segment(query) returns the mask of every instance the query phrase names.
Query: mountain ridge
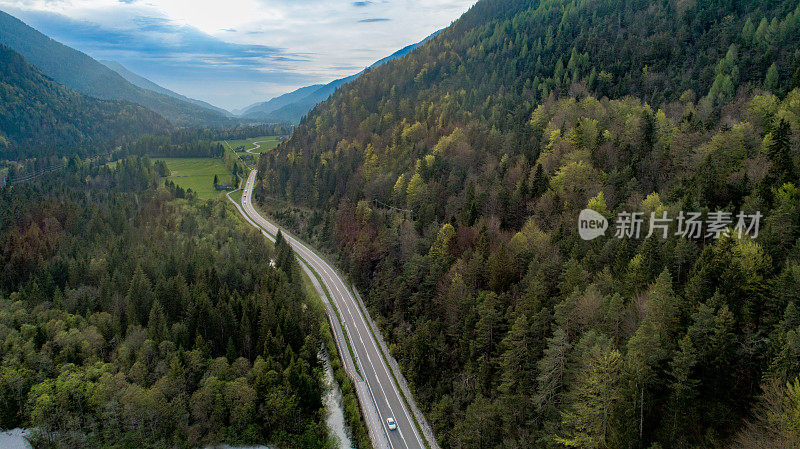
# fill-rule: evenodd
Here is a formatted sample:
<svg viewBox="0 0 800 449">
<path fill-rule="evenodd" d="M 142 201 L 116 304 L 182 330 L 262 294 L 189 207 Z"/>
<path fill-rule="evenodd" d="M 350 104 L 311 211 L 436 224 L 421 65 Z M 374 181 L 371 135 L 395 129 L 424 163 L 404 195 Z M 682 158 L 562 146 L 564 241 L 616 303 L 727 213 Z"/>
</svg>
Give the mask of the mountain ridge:
<svg viewBox="0 0 800 449">
<path fill-rule="evenodd" d="M 254 103 L 234 113 L 240 116 L 244 116 L 250 114 L 267 114 L 283 107 L 297 101 L 301 100 L 323 86 L 323 84 L 317 84 L 300 88 L 293 91 L 273 98 L 263 102 Z"/>
<path fill-rule="evenodd" d="M 175 98 L 219 113 L 228 116 L 233 116 L 230 112 L 222 108 L 213 105 L 207 102 L 187 97 L 164 87 L 138 74 L 133 72 L 123 65 L 115 61 L 102 60 L 97 61 L 114 71 L 131 83 L 138 87 Z"/>
<path fill-rule="evenodd" d="M 55 153 L 61 155 L 79 153 L 88 154 L 93 151 L 79 148 L 88 145 L 99 146 L 112 143 L 128 136 L 164 130 L 168 124 L 161 116 L 139 105 L 123 101 L 100 100 L 77 93 L 55 82 L 25 60 L 23 56 L 7 46 L 0 44 L 0 135 L 0 154 L 13 159 L 36 156 L 41 149 L 51 156 L 53 148 L 61 148 Z"/>
<path fill-rule="evenodd" d="M 307 86 L 264 102 L 256 103 L 245 108 L 238 115 L 244 119 L 248 119 L 296 123 L 318 104 L 328 98 L 340 87 L 356 79 L 365 72 L 405 56 L 437 35 L 442 30 L 438 30 L 418 43 L 411 44 L 377 61 L 359 73 L 335 80 L 327 84 Z"/>
<path fill-rule="evenodd" d="M 165 95 L 138 87 L 126 80 L 119 74 L 84 53 L 58 42 L 34 29 L 15 17 L 0 10 L 0 42 L 20 53 L 31 64 L 37 67 L 45 74 L 57 82 L 77 92 L 103 100 L 127 100 L 151 109 L 174 123 L 183 124 L 212 124 L 229 123 L 233 121 L 217 112 Z"/>
</svg>

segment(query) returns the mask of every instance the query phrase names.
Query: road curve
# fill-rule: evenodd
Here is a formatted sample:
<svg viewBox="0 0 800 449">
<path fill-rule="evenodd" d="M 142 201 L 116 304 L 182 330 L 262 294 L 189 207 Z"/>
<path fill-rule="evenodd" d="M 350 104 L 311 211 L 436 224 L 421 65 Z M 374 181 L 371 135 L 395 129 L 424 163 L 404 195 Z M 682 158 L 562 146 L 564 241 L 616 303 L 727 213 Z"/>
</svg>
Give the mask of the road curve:
<svg viewBox="0 0 800 449">
<path fill-rule="evenodd" d="M 259 141 L 249 142 L 254 145 L 252 148 L 246 149 L 244 151 L 249 154 L 256 156 L 258 156 L 258 153 L 253 153 L 253 151 L 261 148 L 260 143 L 268 142 L 268 140 L 263 140 Z M 227 140 L 223 141 L 234 154 L 237 158 L 241 159 L 238 153 L 233 148 Z"/>
<path fill-rule="evenodd" d="M 426 449 L 425 438 L 417 428 L 412 418 L 414 412 L 406 404 L 401 393 L 401 387 L 394 379 L 402 379 L 402 373 L 389 367 L 381 354 L 380 344 L 372 334 L 378 330 L 370 328 L 369 317 L 365 318 L 366 310 L 361 307 L 339 274 L 324 260 L 303 243 L 284 231 L 283 235 L 302 261 L 309 265 L 303 267 L 317 285 L 316 279 L 309 267 L 317 273 L 326 288 L 335 311 L 328 308 L 329 315 L 340 352 L 344 364 L 355 383 L 372 441 L 376 447 L 396 449 L 405 448 Z M 245 183 L 242 196 L 241 208 L 234 202 L 248 221 L 270 234 L 276 235 L 280 228 L 259 214 L 252 204 L 252 192 L 256 177 L 256 170 L 252 170 Z M 397 422 L 397 430 L 390 430 L 386 420 L 391 417 Z M 347 340 L 356 359 L 352 360 Z M 429 441 L 431 448 L 438 447 L 434 441 Z M 413 401 L 410 395 L 406 390 L 406 400 Z M 417 415 L 418 422 L 423 421 L 424 417 Z M 340 322 L 343 328 L 337 329 Z M 356 372 L 351 369 L 357 365 Z"/>
<path fill-rule="evenodd" d="M 252 141 L 254 142 L 250 142 L 255 146 L 246 150 L 245 151 L 250 154 L 255 154 L 251 152 L 254 150 L 259 149 L 260 149 L 260 143 L 267 142 L 265 141 Z"/>
</svg>

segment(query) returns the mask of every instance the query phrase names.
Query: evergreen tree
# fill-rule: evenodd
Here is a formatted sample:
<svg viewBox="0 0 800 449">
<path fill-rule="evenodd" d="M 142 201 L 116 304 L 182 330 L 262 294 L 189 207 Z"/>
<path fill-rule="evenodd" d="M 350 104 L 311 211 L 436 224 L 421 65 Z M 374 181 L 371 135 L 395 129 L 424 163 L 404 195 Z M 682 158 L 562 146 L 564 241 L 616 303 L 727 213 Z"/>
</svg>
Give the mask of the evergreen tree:
<svg viewBox="0 0 800 449">
<path fill-rule="evenodd" d="M 162 307 L 159 301 L 156 300 L 151 308 L 147 324 L 147 328 L 151 339 L 158 343 L 163 341 L 169 339 L 169 335 L 166 318 Z"/>
<path fill-rule="evenodd" d="M 148 318 L 148 314 L 154 301 L 151 282 L 140 265 L 137 265 L 130 283 L 126 298 L 126 319 L 128 324 L 145 324 Z"/>
<path fill-rule="evenodd" d="M 777 94 L 778 93 L 779 79 L 779 75 L 777 65 L 773 62 L 767 71 L 764 83 L 764 88 L 767 90 Z"/>
<path fill-rule="evenodd" d="M 564 331 L 559 328 L 554 332 L 552 337 L 547 340 L 548 344 L 541 359 L 537 363 L 537 388 L 534 401 L 538 409 L 543 413 L 560 405 L 567 374 L 567 364 L 571 346 Z"/>
<path fill-rule="evenodd" d="M 770 173 L 776 184 L 781 185 L 784 183 L 795 179 L 795 170 L 793 158 L 791 152 L 791 143 L 790 139 L 791 133 L 791 128 L 786 120 L 781 119 L 771 134 L 771 141 L 767 150 L 767 154 L 772 164 Z"/>
<path fill-rule="evenodd" d="M 621 385 L 622 365 L 622 356 L 618 351 L 610 348 L 610 344 L 600 341 L 582 357 L 589 359 L 578 362 L 583 366 L 570 393 L 571 399 L 569 406 L 562 414 L 562 436 L 555 437 L 555 441 L 568 447 L 591 449 L 598 448 L 611 448 L 618 447 L 615 418 L 616 409 L 622 399 Z"/>
<path fill-rule="evenodd" d="M 501 383 L 499 388 L 502 393 L 508 395 L 514 395 L 527 392 L 526 387 L 533 384 L 532 376 L 536 370 L 531 355 L 533 349 L 528 321 L 524 315 L 520 315 L 515 321 L 509 332 L 500 344 L 505 349 L 500 358 L 501 376 Z"/>
<path fill-rule="evenodd" d="M 659 410 L 651 404 L 644 405 L 646 401 L 651 401 L 652 393 L 661 388 L 666 377 L 667 363 L 673 355 L 677 335 L 679 331 L 681 302 L 673 292 L 671 276 L 665 269 L 650 289 L 646 309 L 646 314 L 641 324 L 627 344 L 626 365 L 634 383 L 635 399 L 638 404 L 637 416 L 638 426 L 638 438 L 642 439 L 645 428 L 652 428 L 644 422 L 646 410 Z"/>
</svg>

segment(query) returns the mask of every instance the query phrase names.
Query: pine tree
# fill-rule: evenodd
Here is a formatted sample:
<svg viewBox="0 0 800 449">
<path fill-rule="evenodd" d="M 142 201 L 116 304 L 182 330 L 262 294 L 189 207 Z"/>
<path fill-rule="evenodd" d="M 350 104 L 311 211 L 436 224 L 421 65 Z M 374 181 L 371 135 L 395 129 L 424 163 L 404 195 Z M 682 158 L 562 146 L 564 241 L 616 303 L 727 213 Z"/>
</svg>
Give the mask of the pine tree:
<svg viewBox="0 0 800 449">
<path fill-rule="evenodd" d="M 591 449 L 610 448 L 618 447 L 615 431 L 614 420 L 617 405 L 622 399 L 620 385 L 622 370 L 622 357 L 619 351 L 611 348 L 610 342 L 601 340 L 582 356 L 586 359 L 580 363 L 583 367 L 570 394 L 571 400 L 568 407 L 562 414 L 563 436 L 556 437 L 555 441 L 568 447 Z"/>
<path fill-rule="evenodd" d="M 680 314 L 680 303 L 672 288 L 672 282 L 670 274 L 665 270 L 657 279 L 649 291 L 646 309 L 646 315 L 641 324 L 627 344 L 626 367 L 635 383 L 638 421 L 638 433 L 641 440 L 645 428 L 644 417 L 645 409 L 649 410 L 658 409 L 649 405 L 645 408 L 645 401 L 649 396 L 649 392 L 657 388 L 664 378 L 662 374 L 667 367 L 667 363 L 675 349 L 675 338 L 678 331 Z"/>
<path fill-rule="evenodd" d="M 479 318 L 475 326 L 475 334 L 474 355 L 484 363 L 488 363 L 492 355 L 501 334 L 501 317 L 498 307 L 498 300 L 497 295 L 493 292 L 483 293 L 479 296 L 477 309 Z"/>
<path fill-rule="evenodd" d="M 703 435 L 693 433 L 697 419 L 724 426 L 725 417 L 710 413 L 726 409 L 738 401 L 739 396 L 746 393 L 740 379 L 745 373 L 737 371 L 735 323 L 734 316 L 725 304 L 725 299 L 718 293 L 706 303 L 700 304 L 692 317 L 692 323 L 687 330 L 686 334 L 680 341 L 670 366 L 671 392 L 667 409 L 671 415 L 666 416 L 666 428 L 671 429 L 672 447 L 678 446 L 702 439 Z M 720 399 L 721 391 L 726 393 L 727 397 Z"/>
<path fill-rule="evenodd" d="M 794 72 L 788 86 L 788 91 L 791 91 L 795 89 L 800 88 L 800 63 L 795 66 L 797 67 Z"/>
<path fill-rule="evenodd" d="M 131 280 L 129 289 L 126 298 L 126 318 L 128 324 L 142 324 L 146 323 L 147 315 L 154 300 L 151 283 L 147 276 L 139 264 L 137 267 Z"/>
<path fill-rule="evenodd" d="M 150 311 L 147 327 L 150 338 L 158 343 L 168 339 L 169 335 L 166 318 L 162 307 L 159 301 L 157 299 L 153 304 L 153 305 Z"/>
<path fill-rule="evenodd" d="M 541 164 L 537 164 L 534 175 L 532 179 L 530 191 L 533 198 L 537 198 L 541 196 L 545 192 L 546 192 L 549 186 L 549 182 L 547 177 Z"/>
<path fill-rule="evenodd" d="M 280 230 L 279 230 L 276 236 L 275 249 L 276 267 L 285 273 L 290 283 L 295 279 L 298 279 L 299 271 L 293 251 Z"/>
<path fill-rule="evenodd" d="M 531 356 L 531 342 L 530 327 L 527 319 L 523 313 L 515 321 L 511 329 L 503 340 L 501 345 L 505 350 L 500 357 L 501 373 L 501 383 L 499 388 L 502 393 L 512 395 L 525 391 L 533 382 L 532 377 L 534 365 Z"/>
<path fill-rule="evenodd" d="M 774 62 L 769 68 L 766 74 L 764 84 L 764 88 L 769 91 L 777 94 L 778 92 L 779 74 L 777 68 L 777 66 Z"/>
<path fill-rule="evenodd" d="M 791 129 L 789 123 L 782 118 L 771 135 L 772 140 L 767 150 L 767 154 L 772 164 L 770 171 L 771 176 L 777 185 L 781 185 L 794 179 L 795 168 L 791 152 L 791 143 L 790 139 L 791 133 Z"/>
<path fill-rule="evenodd" d="M 537 408 L 541 413 L 556 407 L 560 404 L 560 397 L 563 391 L 567 368 L 567 359 L 571 346 L 567 338 L 566 332 L 559 328 L 554 333 L 552 337 L 547 340 L 548 344 L 543 356 L 537 363 L 537 389 L 534 397 L 534 401 Z"/>
<path fill-rule="evenodd" d="M 742 32 L 742 37 L 745 42 L 749 44 L 752 40 L 754 36 L 755 32 L 755 26 L 753 22 L 751 17 L 748 18 L 743 27 Z"/>
</svg>

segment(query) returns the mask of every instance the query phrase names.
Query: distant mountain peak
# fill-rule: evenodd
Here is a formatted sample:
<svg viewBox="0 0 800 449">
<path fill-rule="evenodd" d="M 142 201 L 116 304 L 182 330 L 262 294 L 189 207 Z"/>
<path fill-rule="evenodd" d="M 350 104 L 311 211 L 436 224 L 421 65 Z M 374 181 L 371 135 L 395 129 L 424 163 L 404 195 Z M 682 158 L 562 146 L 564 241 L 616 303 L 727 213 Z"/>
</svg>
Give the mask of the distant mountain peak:
<svg viewBox="0 0 800 449">
<path fill-rule="evenodd" d="M 356 74 L 335 80 L 327 84 L 321 84 L 304 87 L 264 102 L 255 103 L 239 111 L 238 115 L 245 119 L 270 122 L 282 122 L 297 123 L 318 104 L 325 100 L 341 86 L 356 79 L 362 74 L 369 70 L 403 57 L 438 34 L 441 30 L 434 33 L 417 43 L 409 45 L 388 56 L 383 58 Z"/>
</svg>

